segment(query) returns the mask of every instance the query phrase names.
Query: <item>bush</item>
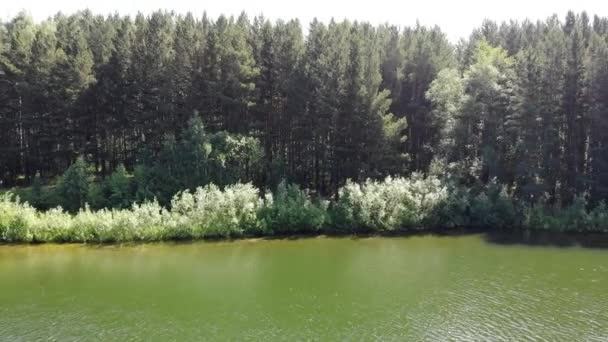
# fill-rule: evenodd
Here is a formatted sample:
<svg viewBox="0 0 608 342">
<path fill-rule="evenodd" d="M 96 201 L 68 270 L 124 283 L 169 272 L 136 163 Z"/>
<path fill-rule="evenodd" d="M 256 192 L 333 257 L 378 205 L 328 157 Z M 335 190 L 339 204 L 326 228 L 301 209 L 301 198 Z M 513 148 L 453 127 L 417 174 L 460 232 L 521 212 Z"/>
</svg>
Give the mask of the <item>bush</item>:
<svg viewBox="0 0 608 342">
<path fill-rule="evenodd" d="M 250 184 L 235 184 L 222 189 L 212 184 L 192 191 L 182 191 L 172 198 L 170 211 L 156 201 L 133 204 L 129 208 L 92 210 L 87 206 L 73 213 L 67 212 L 60 207 L 40 212 L 11 193 L 0 195 L 0 242 L 63 242 L 94 243 L 240 237 L 250 235 L 314 233 L 324 231 L 346 233 L 371 232 L 390 232 L 413 229 L 465 227 L 486 228 L 516 228 L 570 231 L 608 231 L 608 207 L 602 202 L 589 211 L 584 198 L 578 198 L 569 206 L 561 209 L 551 208 L 542 203 L 519 208 L 503 187 L 491 183 L 476 193 L 452 184 L 446 185 L 437 178 L 414 175 L 410 178 L 387 178 L 383 181 L 367 181 L 362 184 L 349 182 L 339 190 L 339 199 L 333 203 L 312 199 L 307 192 L 294 185 L 280 184 L 276 192 L 261 198 L 258 190 Z M 124 171 L 118 171 L 123 174 L 115 178 L 116 189 L 124 189 Z"/>
<path fill-rule="evenodd" d="M 36 215 L 36 210 L 26 203 L 20 202 L 19 198 L 10 193 L 0 195 L 0 240 L 8 242 L 31 242 L 33 237 L 29 229 L 30 226 Z"/>
<path fill-rule="evenodd" d="M 296 185 L 290 184 L 288 186 L 284 180 L 278 186 L 275 194 L 267 193 L 264 200 L 264 204 L 261 209 L 259 216 L 262 231 L 267 234 L 284 234 L 315 233 L 320 232 L 325 226 L 327 219 L 327 202 L 319 200 L 311 200 L 310 196 Z"/>
<path fill-rule="evenodd" d="M 581 231 L 586 229 L 590 225 L 591 221 L 588 213 L 586 207 L 587 207 L 587 203 L 585 199 L 581 197 L 577 197 L 573 200 L 572 204 L 561 210 L 558 216 L 560 224 L 559 225 L 559 229 L 565 231 Z"/>
<path fill-rule="evenodd" d="M 525 220 L 523 228 L 537 230 L 572 231 L 582 232 L 585 231 L 608 232 L 608 209 L 604 201 L 599 203 L 591 210 L 587 210 L 587 203 L 585 199 L 581 197 L 576 197 L 570 205 L 563 208 L 551 208 L 541 203 L 527 207 L 524 214 Z"/>
<path fill-rule="evenodd" d="M 521 226 L 521 219 L 516 209 L 512 198 L 507 192 L 505 188 L 495 183 L 490 183 L 482 192 L 471 200 L 470 209 L 470 226 L 478 228 L 509 228 Z"/>
<path fill-rule="evenodd" d="M 158 202 L 149 202 L 142 204 L 133 204 L 130 208 L 125 210 L 105 209 L 95 212 L 86 209 L 79 212 L 74 218 L 75 227 L 79 227 L 79 239 L 86 241 L 91 241 L 103 243 L 112 242 L 120 242 L 137 241 L 141 242 L 160 241 L 165 239 L 165 231 L 171 227 L 171 218 L 169 212 L 158 204 Z"/>
<path fill-rule="evenodd" d="M 425 178 L 418 174 L 413 174 L 410 179 L 389 177 L 381 182 L 368 180 L 361 185 L 349 181 L 346 185 L 339 190 L 339 199 L 332 209 L 332 228 L 340 232 L 379 232 L 394 231 L 403 229 L 422 228 L 426 220 L 435 210 L 437 206 L 447 198 L 447 189 L 438 178 L 432 177 Z"/>
<path fill-rule="evenodd" d="M 424 227 L 445 228 L 454 228 L 470 226 L 470 214 L 471 196 L 468 190 L 460 186 L 453 184 L 449 184 L 446 197 L 436 205 L 433 211 L 424 219 Z"/>
<path fill-rule="evenodd" d="M 540 203 L 528 206 L 524 210 L 524 226 L 526 229 L 539 230 L 547 230 L 552 228 L 558 226 L 557 218 L 553 216 L 547 214 L 548 208 L 544 205 Z"/>
<path fill-rule="evenodd" d="M 76 239 L 74 233 L 77 233 L 77 229 L 75 229 L 72 220 L 72 216 L 68 213 L 64 212 L 61 208 L 54 208 L 47 211 L 38 213 L 29 228 L 32 236 L 32 241 L 40 243 L 45 242 L 86 242 L 88 240 Z M 82 228 L 79 226 L 78 230 Z"/>
<path fill-rule="evenodd" d="M 251 233 L 259 231 L 257 213 L 262 205 L 262 201 L 259 197 L 259 191 L 250 184 L 238 184 L 227 186 L 223 191 L 212 184 L 205 187 L 199 187 L 193 193 L 186 191 L 177 194 L 171 201 L 171 213 L 175 226 L 169 233 L 170 238 L 179 239 L 183 238 L 190 239 L 213 237 L 235 237 L 242 236 L 245 232 Z"/>
<path fill-rule="evenodd" d="M 588 224 L 589 228 L 595 231 L 608 232 L 608 208 L 605 202 L 601 201 L 589 214 L 589 218 L 590 222 Z"/>
</svg>

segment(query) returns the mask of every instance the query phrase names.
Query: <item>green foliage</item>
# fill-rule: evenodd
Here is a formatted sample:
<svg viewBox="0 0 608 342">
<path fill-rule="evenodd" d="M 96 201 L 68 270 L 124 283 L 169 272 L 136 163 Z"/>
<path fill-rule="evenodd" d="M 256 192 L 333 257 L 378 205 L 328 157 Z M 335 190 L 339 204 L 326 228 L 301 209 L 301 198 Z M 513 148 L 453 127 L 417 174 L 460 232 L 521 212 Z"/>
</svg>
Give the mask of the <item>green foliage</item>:
<svg viewBox="0 0 608 342">
<path fill-rule="evenodd" d="M 85 11 L 67 15 L 59 14 L 38 24 L 23 12 L 0 25 L 0 184 L 37 209 L 44 210 L 60 205 L 72 215 L 82 210 L 83 228 L 98 214 L 84 207 L 134 210 L 131 204 L 157 200 L 160 207 L 170 208 L 174 194 L 214 183 L 219 188 L 206 190 L 219 196 L 223 187 L 242 182 L 278 190 L 262 202 L 256 224 L 229 228 L 227 216 L 216 221 L 224 227 L 215 233 L 205 222 L 194 233 L 183 225 L 184 237 L 310 231 L 383 232 L 432 227 L 508 228 L 524 226 L 532 229 L 605 230 L 604 202 L 608 193 L 608 32 L 605 19 L 569 12 L 564 22 L 555 17 L 533 23 L 486 23 L 466 40 L 451 45 L 440 28 L 379 26 L 358 22 L 312 22 L 305 35 L 297 19 L 289 22 L 220 16 L 215 20 L 160 11 L 134 17 L 114 15 L 104 18 Z M 31 221 L 11 218 L 10 239 L 32 240 L 32 236 L 16 234 Z M 317 195 L 338 198 L 327 207 L 294 185 L 276 186 L 284 178 Z M 95 164 L 95 174 L 89 174 L 81 157 L 66 171 L 66 164 L 79 154 Z M 52 222 L 68 215 L 56 209 L 39 213 Z M 79 237 L 105 240 L 114 234 L 103 231 Z M 149 239 L 154 234 L 142 238 L 124 231 L 116 239 Z M 47 181 L 63 173 L 55 189 L 53 182 L 43 185 L 38 170 Z M 64 239 L 71 235 L 68 227 L 52 239 Z M 46 236 L 55 228 L 41 228 L 37 235 Z M 143 203 L 137 215 L 152 209 Z M 108 168 L 123 163 L 116 171 Z"/>
<path fill-rule="evenodd" d="M 495 183 L 490 183 L 483 191 L 471 199 L 470 212 L 470 224 L 472 227 L 485 228 L 507 228 L 520 227 L 521 223 L 519 221 L 521 216 L 517 211 L 514 204 L 514 199 L 507 193 L 505 188 Z"/>
<path fill-rule="evenodd" d="M 200 118 L 195 117 L 190 120 L 188 128 L 178 142 L 171 136 L 165 138 L 162 148 L 155 159 L 149 150 L 142 154 L 142 163 L 135 168 L 136 197 L 139 201 L 143 201 L 157 198 L 161 204 L 168 205 L 172 196 L 179 191 L 185 189 L 191 189 L 211 183 L 222 185 L 232 184 L 241 181 L 249 181 L 259 178 L 263 153 L 258 140 L 254 138 L 221 132 L 210 134 L 206 133 Z M 122 184 L 126 181 L 123 174 Z"/>
<path fill-rule="evenodd" d="M 538 203 L 529 206 L 525 208 L 524 212 L 525 218 L 524 224 L 526 228 L 534 230 L 546 230 L 555 229 L 559 228 L 559 224 L 558 220 L 555 216 L 547 214 L 548 208 L 542 204 Z"/>
<path fill-rule="evenodd" d="M 293 234 L 320 233 L 325 226 L 327 219 L 327 211 L 328 203 L 325 201 L 312 199 L 307 192 L 302 190 L 296 184 L 288 184 L 283 180 L 278 186 L 274 193 L 267 193 L 264 199 L 264 204 L 260 211 L 259 218 L 261 225 L 262 232 L 265 234 Z"/>
<path fill-rule="evenodd" d="M 132 205 L 123 209 L 102 209 L 94 211 L 87 206 L 74 213 L 66 212 L 60 207 L 40 212 L 9 192 L 0 196 L 0 242 L 61 242 L 98 243 L 204 239 L 293 234 L 344 233 L 396 233 L 411 230 L 431 230 L 441 228 L 519 229 L 573 231 L 595 231 L 608 232 L 608 207 L 602 202 L 589 211 L 584 199 L 578 198 L 568 207 L 558 210 L 539 203 L 519 209 L 514 199 L 499 185 L 493 183 L 477 192 L 449 183 L 445 183 L 436 178 L 415 175 L 411 178 L 388 178 L 383 181 L 367 181 L 362 184 L 350 182 L 340 189 L 340 198 L 333 202 L 312 199 L 310 195 L 296 186 L 282 182 L 274 194 L 268 193 L 262 198 L 259 190 L 252 185 L 239 183 L 222 189 L 212 184 L 176 194 L 171 201 L 171 209 L 167 209 L 155 201 Z"/>
<path fill-rule="evenodd" d="M 186 191 L 178 193 L 171 201 L 171 216 L 173 229 L 166 231 L 169 239 L 189 239 L 221 237 L 226 238 L 243 236 L 246 232 L 251 233 L 257 231 L 258 222 L 257 215 L 258 211 L 262 205 L 258 190 L 250 184 L 237 184 L 226 187 L 223 191 L 213 184 L 198 188 L 193 193 Z"/>
<path fill-rule="evenodd" d="M 572 204 L 575 196 L 584 196 L 594 206 L 608 195 L 608 120 L 605 114 L 608 108 L 608 32 L 603 18 L 569 12 L 564 21 L 554 16 L 543 21 L 498 24 L 487 21 L 459 44 L 451 44 L 439 27 L 400 27 L 347 21 L 323 23 L 315 20 L 305 31 L 297 20 L 272 22 L 263 18 L 219 16 L 216 20 L 161 11 L 134 17 L 115 15 L 105 17 L 82 11 L 37 22 L 23 12 L 0 24 L 0 182 L 4 188 L 28 186 L 39 170 L 49 180 L 65 172 L 66 164 L 80 154 L 93 163 L 99 183 L 91 183 L 86 200 L 93 208 L 126 207 L 134 198 L 140 203 L 154 198 L 167 207 L 174 193 L 212 183 L 222 186 L 241 181 L 275 189 L 282 178 L 323 196 L 334 196 L 347 179 L 359 181 L 408 176 L 411 172 L 434 173 L 432 160 L 443 160 L 442 176 L 456 176 L 467 186 L 484 186 L 495 178 L 523 202 L 535 203 L 541 198 L 563 206 Z M 17 190 L 23 199 L 44 210 L 60 203 L 72 213 L 83 205 L 82 191 L 52 195 L 35 183 L 30 194 Z M 114 171 L 108 168 L 122 163 L 135 174 L 132 190 L 125 180 L 101 180 Z M 480 196 L 474 206 L 481 214 L 492 200 Z M 476 224 L 502 223 L 493 219 Z"/>
<path fill-rule="evenodd" d="M 18 197 L 15 198 L 11 193 L 8 193 L 0 195 L 0 240 L 8 242 L 32 242 L 33 236 L 29 229 L 33 219 L 36 215 L 36 212 L 34 208 L 26 204 L 21 204 Z"/>
<path fill-rule="evenodd" d="M 84 207 L 89 191 L 89 175 L 88 166 L 82 157 L 79 157 L 65 172 L 59 181 L 56 189 L 57 195 L 63 206 L 67 211 L 74 212 L 80 208 Z"/>
<path fill-rule="evenodd" d="M 469 190 L 450 182 L 447 185 L 447 196 L 435 206 L 434 210 L 425 218 L 425 226 L 433 228 L 460 228 L 470 226 L 471 217 L 470 216 L 471 196 Z"/>
<path fill-rule="evenodd" d="M 25 200 L 29 203 L 35 208 L 42 209 L 48 209 L 47 195 L 43 187 L 43 184 L 40 175 L 40 173 L 36 173 L 31 185 L 24 197 Z"/>
<path fill-rule="evenodd" d="M 89 184 L 87 196 L 87 203 L 91 208 L 96 209 L 108 208 L 110 205 L 108 199 L 109 196 L 106 182 L 93 182 Z"/>
<path fill-rule="evenodd" d="M 447 189 L 439 179 L 431 177 L 425 178 L 421 175 L 415 173 L 410 179 L 387 177 L 383 182 L 369 180 L 362 184 L 349 182 L 339 190 L 339 198 L 332 209 L 332 228 L 340 232 L 384 232 L 397 231 L 405 229 L 418 229 L 423 228 L 427 217 L 434 212 L 437 206 L 447 198 Z"/>
<path fill-rule="evenodd" d="M 517 140 L 517 122 L 512 110 L 514 103 L 514 61 L 503 48 L 491 46 L 486 40 L 477 41 L 471 57 L 472 63 L 464 72 L 462 78 L 457 70 L 449 69 L 441 71 L 426 93 L 426 97 L 433 103 L 434 108 L 431 113 L 441 131 L 441 137 L 437 142 L 437 157 L 446 158 L 449 163 L 457 164 L 453 169 L 462 178 L 478 179 L 485 183 L 496 177 L 504 184 L 509 184 L 513 181 L 511 172 L 505 172 L 512 169 L 513 151 Z"/>
<path fill-rule="evenodd" d="M 467 98 L 464 91 L 464 83 L 457 69 L 445 69 L 440 71 L 435 79 L 430 85 L 428 90 L 425 95 L 428 100 L 434 105 L 431 114 L 432 121 L 436 126 L 438 131 L 434 146 L 435 158 L 446 158 L 455 149 L 455 126 L 461 112 L 463 105 Z"/>
<path fill-rule="evenodd" d="M 120 164 L 111 176 L 106 179 L 106 184 L 109 194 L 108 202 L 110 207 L 122 209 L 127 208 L 133 203 L 133 193 L 131 183 L 131 179 L 124 166 L 125 165 Z"/>
<path fill-rule="evenodd" d="M 5 194 L 0 197 L 0 241 L 15 242 L 94 242 L 98 243 L 140 241 L 157 241 L 171 239 L 194 239 L 218 237 L 236 237 L 255 232 L 258 224 L 257 213 L 262 204 L 258 191 L 251 184 L 237 184 L 222 190 L 213 185 L 197 189 L 194 193 L 186 192 L 179 193 L 173 198 L 171 212 L 162 207 L 155 201 L 142 204 L 134 204 L 126 209 L 104 209 L 93 211 L 86 207 L 73 214 L 66 213 L 60 207 L 40 213 L 28 204 L 21 202 L 10 194 Z"/>
<path fill-rule="evenodd" d="M 525 211 L 525 220 L 524 227 L 530 229 L 565 231 L 590 232 L 597 231 L 604 232 L 608 231 L 608 209 L 604 201 L 597 204 L 594 208 L 589 211 L 587 201 L 581 197 L 576 197 L 570 205 L 563 208 L 547 207 L 541 203 L 527 207 Z"/>
<path fill-rule="evenodd" d="M 583 227 L 583 230 L 587 231 L 589 230 L 605 232 L 608 232 L 608 207 L 604 201 L 601 201 L 589 212 L 588 217 L 587 226 Z"/>
<path fill-rule="evenodd" d="M 561 230 L 568 231 L 581 231 L 586 229 L 590 220 L 586 207 L 587 203 L 585 199 L 581 197 L 576 197 L 573 201 L 571 205 L 561 209 L 558 215 Z"/>
</svg>

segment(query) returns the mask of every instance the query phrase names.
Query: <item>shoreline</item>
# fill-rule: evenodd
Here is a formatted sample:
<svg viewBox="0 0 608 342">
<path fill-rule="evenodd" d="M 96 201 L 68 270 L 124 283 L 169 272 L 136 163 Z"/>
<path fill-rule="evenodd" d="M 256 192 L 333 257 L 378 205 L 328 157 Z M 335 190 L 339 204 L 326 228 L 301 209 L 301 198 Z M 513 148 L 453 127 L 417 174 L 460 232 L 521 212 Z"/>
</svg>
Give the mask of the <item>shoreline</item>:
<svg viewBox="0 0 608 342">
<path fill-rule="evenodd" d="M 516 228 L 508 230 L 496 228 L 491 229 L 473 228 L 437 228 L 433 229 L 406 230 L 387 232 L 353 233 L 331 233 L 327 232 L 267 235 L 246 235 L 235 237 L 209 237 L 194 239 L 170 239 L 148 240 L 116 241 L 88 241 L 84 242 L 70 241 L 16 241 L 12 242 L 0 240 L 0 247 L 9 246 L 73 245 L 84 246 L 95 246 L 122 247 L 159 244 L 172 244 L 176 245 L 202 243 L 262 242 L 267 241 L 292 241 L 304 239 L 351 239 L 396 238 L 406 238 L 432 236 L 445 237 L 458 237 L 474 235 L 482 235 L 487 242 L 500 245 L 522 245 L 544 247 L 580 247 L 600 249 L 608 249 L 608 235 L 604 232 L 535 230 L 531 229 Z"/>
</svg>

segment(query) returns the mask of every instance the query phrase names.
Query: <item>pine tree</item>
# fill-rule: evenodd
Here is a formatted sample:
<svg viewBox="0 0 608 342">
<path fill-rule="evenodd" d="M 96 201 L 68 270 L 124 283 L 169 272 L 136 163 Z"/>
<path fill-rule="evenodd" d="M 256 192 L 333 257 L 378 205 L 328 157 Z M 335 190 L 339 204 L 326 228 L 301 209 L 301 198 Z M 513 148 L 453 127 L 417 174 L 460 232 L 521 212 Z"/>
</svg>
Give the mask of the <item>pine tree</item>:
<svg viewBox="0 0 608 342">
<path fill-rule="evenodd" d="M 401 83 L 393 94 L 394 99 L 391 111 L 399 117 L 406 117 L 408 124 L 408 140 L 402 152 L 407 153 L 411 156 L 411 170 L 425 171 L 428 167 L 437 144 L 439 131 L 430 119 L 431 106 L 425 97 L 426 92 L 440 70 L 452 66 L 454 62 L 452 51 L 446 37 L 438 28 L 430 29 L 418 26 L 413 29 L 406 29 L 403 34 L 401 43 L 404 48 L 404 59 L 400 77 Z"/>
<path fill-rule="evenodd" d="M 569 12 L 563 29 L 566 36 L 567 51 L 562 104 L 565 117 L 565 132 L 564 161 L 562 196 L 563 200 L 568 203 L 574 198 L 574 194 L 579 193 L 582 188 L 582 178 L 584 174 L 586 145 L 586 121 L 583 95 L 584 89 L 584 68 L 583 61 L 585 57 L 585 35 L 588 30 L 585 20 L 586 16 L 577 18 L 573 12 Z"/>
<path fill-rule="evenodd" d="M 165 205 L 175 191 L 211 181 L 223 184 L 245 179 L 274 189 L 283 178 L 323 195 L 332 195 L 347 179 L 360 180 L 420 171 L 431 171 L 459 177 L 464 184 L 487 183 L 494 179 L 525 201 L 562 205 L 571 201 L 575 195 L 598 203 L 608 194 L 608 162 L 606 158 L 606 45 L 608 41 L 608 19 L 569 12 L 564 21 L 555 16 L 544 21 L 502 22 L 486 21 L 467 38 L 451 45 L 439 28 L 375 26 L 365 23 L 313 21 L 305 35 L 298 21 L 270 21 L 262 17 L 219 17 L 215 20 L 159 11 L 132 19 L 117 14 L 103 17 L 86 10 L 68 16 L 60 14 L 37 24 L 23 12 L 0 26 L 0 174 L 2 186 L 29 185 L 39 171 L 44 180 L 59 175 L 81 155 L 89 160 L 100 182 L 90 188 L 97 207 L 109 206 L 110 193 L 102 179 L 124 164 L 124 176 L 134 169 L 141 199 L 158 196 Z M 193 134 L 192 117 L 200 122 L 202 134 Z"/>
<path fill-rule="evenodd" d="M 7 180 L 7 185 L 14 184 L 19 176 L 27 173 L 30 168 L 26 159 L 28 155 L 26 142 L 27 134 L 24 124 L 28 114 L 25 108 L 29 100 L 27 94 L 29 86 L 25 78 L 31 55 L 31 49 L 35 36 L 35 26 L 31 17 L 22 12 L 6 24 L 6 31 L 4 41 L 6 41 L 0 62 L 2 67 L 1 84 L 6 101 L 1 109 L 0 124 L 3 129 L 3 143 L 0 147 L 0 155 L 4 159 L 0 168 L 5 168 L 3 178 Z"/>
<path fill-rule="evenodd" d="M 588 189 L 590 190 L 591 198 L 595 203 L 608 198 L 608 133 L 608 94 L 605 89 L 608 89 L 608 65 L 606 62 L 608 59 L 608 41 L 599 35 L 594 33 L 591 38 L 586 71 L 586 77 L 588 84 L 588 94 L 589 104 L 588 109 L 589 125 L 590 129 L 589 134 L 589 162 Z"/>
</svg>

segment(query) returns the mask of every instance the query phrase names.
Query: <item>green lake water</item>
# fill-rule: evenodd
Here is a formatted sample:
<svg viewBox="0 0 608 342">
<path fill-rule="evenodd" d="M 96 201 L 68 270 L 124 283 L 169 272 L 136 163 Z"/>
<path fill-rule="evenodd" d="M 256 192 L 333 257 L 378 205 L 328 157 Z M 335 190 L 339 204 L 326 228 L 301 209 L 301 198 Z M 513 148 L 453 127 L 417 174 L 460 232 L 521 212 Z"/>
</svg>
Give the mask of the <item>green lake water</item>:
<svg viewBox="0 0 608 342">
<path fill-rule="evenodd" d="M 530 245 L 501 241 L 491 243 L 486 235 L 430 236 L 391 238 L 310 238 L 291 240 L 247 240 L 232 242 L 207 242 L 184 244 L 153 244 L 130 246 L 82 246 L 78 245 L 0 246 L 0 341 L 179 341 L 200 340 L 267 341 L 278 340 L 363 341 L 376 340 L 415 341 L 426 340 L 483 341 L 608 341 L 608 249 L 576 246 Z"/>
</svg>

